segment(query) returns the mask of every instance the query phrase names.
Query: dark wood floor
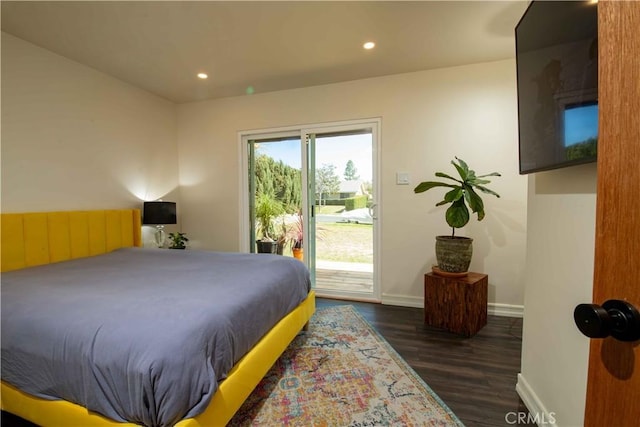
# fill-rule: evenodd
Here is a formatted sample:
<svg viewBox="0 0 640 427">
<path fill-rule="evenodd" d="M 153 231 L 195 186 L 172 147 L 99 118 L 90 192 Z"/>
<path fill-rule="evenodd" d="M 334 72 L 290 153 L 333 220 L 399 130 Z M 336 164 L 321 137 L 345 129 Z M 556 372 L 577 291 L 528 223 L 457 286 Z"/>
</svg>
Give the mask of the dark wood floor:
<svg viewBox="0 0 640 427">
<path fill-rule="evenodd" d="M 505 426 L 510 425 L 504 418 L 510 412 L 527 412 L 526 408 L 517 395 L 515 388 L 520 365 L 522 334 L 522 319 L 493 316 L 489 316 L 487 325 L 472 338 L 467 338 L 424 325 L 422 309 L 317 298 L 317 309 L 333 305 L 351 304 L 394 348 L 460 419 L 467 426 Z M 508 420 L 514 420 L 516 416 L 511 414 Z"/>
<path fill-rule="evenodd" d="M 374 304 L 317 298 L 317 308 L 350 303 L 381 334 L 461 420 L 467 427 L 508 426 L 504 416 L 511 412 L 526 412 L 526 408 L 520 400 L 515 390 L 517 374 L 520 370 L 522 319 L 489 316 L 488 323 L 478 334 L 470 339 L 423 325 L 423 309 L 389 306 Z M 2 426 L 33 426 L 2 413 Z M 516 419 L 512 414 L 510 420 Z"/>
</svg>

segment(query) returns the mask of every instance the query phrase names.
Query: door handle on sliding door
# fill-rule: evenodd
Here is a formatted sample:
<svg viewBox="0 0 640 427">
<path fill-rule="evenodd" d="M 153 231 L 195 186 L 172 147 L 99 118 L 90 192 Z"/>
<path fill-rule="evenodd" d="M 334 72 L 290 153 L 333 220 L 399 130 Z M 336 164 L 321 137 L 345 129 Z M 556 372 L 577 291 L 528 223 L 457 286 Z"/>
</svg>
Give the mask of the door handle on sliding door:
<svg viewBox="0 0 640 427">
<path fill-rule="evenodd" d="M 377 219 L 377 215 L 375 211 L 375 209 L 377 206 L 378 205 L 374 203 L 368 208 L 369 212 L 369 216 L 370 215 L 372 219 Z"/>
</svg>

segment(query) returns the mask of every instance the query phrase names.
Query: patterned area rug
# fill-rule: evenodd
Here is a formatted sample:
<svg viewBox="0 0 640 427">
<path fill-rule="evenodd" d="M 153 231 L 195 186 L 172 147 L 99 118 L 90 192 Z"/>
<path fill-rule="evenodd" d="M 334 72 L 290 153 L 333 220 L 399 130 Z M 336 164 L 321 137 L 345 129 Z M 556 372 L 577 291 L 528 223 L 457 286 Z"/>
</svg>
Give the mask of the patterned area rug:
<svg viewBox="0 0 640 427">
<path fill-rule="evenodd" d="M 463 425 L 451 411 L 419 377 L 395 351 L 356 311 L 352 306 L 337 306 L 318 310 L 311 320 L 309 330 L 301 332 L 264 378 L 231 421 L 229 426 L 412 426 L 459 426 Z"/>
</svg>

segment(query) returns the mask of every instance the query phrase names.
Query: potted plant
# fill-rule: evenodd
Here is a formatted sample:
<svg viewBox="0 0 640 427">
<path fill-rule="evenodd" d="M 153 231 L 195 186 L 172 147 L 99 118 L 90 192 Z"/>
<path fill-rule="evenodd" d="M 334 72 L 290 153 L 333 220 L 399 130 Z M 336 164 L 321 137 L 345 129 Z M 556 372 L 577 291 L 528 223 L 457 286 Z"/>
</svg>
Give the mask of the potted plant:
<svg viewBox="0 0 640 427">
<path fill-rule="evenodd" d="M 276 253 L 279 255 L 283 255 L 284 249 L 286 245 L 287 241 L 287 237 L 288 229 L 283 215 L 279 231 L 276 231 L 276 235 L 275 235 L 274 239 L 276 243 Z"/>
<path fill-rule="evenodd" d="M 258 227 L 257 232 L 261 235 L 260 239 L 256 241 L 258 253 L 277 253 L 278 247 L 278 242 L 273 238 L 276 237 L 274 221 L 276 217 L 284 213 L 284 209 L 281 203 L 272 196 L 268 194 L 259 194 L 256 201 L 255 214 Z"/>
<path fill-rule="evenodd" d="M 303 249 L 304 227 L 302 212 L 298 211 L 295 222 L 288 228 L 286 236 L 287 243 L 291 244 L 292 253 L 295 258 L 301 261 L 303 260 Z"/>
<path fill-rule="evenodd" d="M 444 187 L 449 189 L 445 194 L 443 200 L 435 205 L 439 206 L 450 204 L 445 213 L 445 218 L 448 225 L 452 227 L 452 232 L 450 236 L 436 236 L 436 255 L 439 271 L 453 273 L 463 273 L 467 272 L 472 256 L 472 238 L 455 235 L 455 229 L 465 226 L 470 220 L 470 211 L 477 214 L 478 222 L 485 218 L 484 202 L 476 190 L 483 193 L 500 197 L 497 193 L 485 187 L 490 181 L 482 178 L 493 176 L 501 176 L 498 172 L 477 176 L 474 170 L 469 169 L 468 165 L 463 160 L 456 157 L 452 162 L 458 173 L 460 180 L 441 172 L 436 172 L 435 176 L 448 179 L 453 182 L 428 181 L 422 182 L 414 189 L 414 193 L 421 193 L 436 187 Z"/>
<path fill-rule="evenodd" d="M 188 242 L 189 240 L 186 236 L 186 234 L 181 232 L 174 232 L 169 234 L 169 239 L 171 242 L 169 249 L 185 249 L 186 247 L 185 242 Z"/>
<path fill-rule="evenodd" d="M 286 235 L 286 241 L 291 247 L 293 256 L 297 259 L 301 261 L 303 260 L 304 251 L 304 247 L 303 243 L 304 239 L 304 218 L 301 210 L 299 210 L 297 214 L 294 222 L 289 225 Z M 324 240 L 326 229 L 322 227 L 316 226 L 315 229 L 315 239 L 318 241 Z"/>
</svg>

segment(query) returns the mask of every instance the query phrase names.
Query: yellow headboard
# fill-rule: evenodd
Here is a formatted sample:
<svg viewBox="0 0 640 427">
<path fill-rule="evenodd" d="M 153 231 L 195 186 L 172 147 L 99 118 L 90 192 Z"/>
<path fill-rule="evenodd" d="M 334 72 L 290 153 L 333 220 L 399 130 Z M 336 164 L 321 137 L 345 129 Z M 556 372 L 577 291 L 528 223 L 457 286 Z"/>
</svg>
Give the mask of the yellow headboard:
<svg viewBox="0 0 640 427">
<path fill-rule="evenodd" d="M 141 246 L 141 217 L 139 209 L 128 209 L 124 210 L 77 211 L 61 212 L 13 213 L 1 214 L 1 235 L 0 271 L 4 272 L 12 270 L 101 254 L 123 247 Z"/>
</svg>

